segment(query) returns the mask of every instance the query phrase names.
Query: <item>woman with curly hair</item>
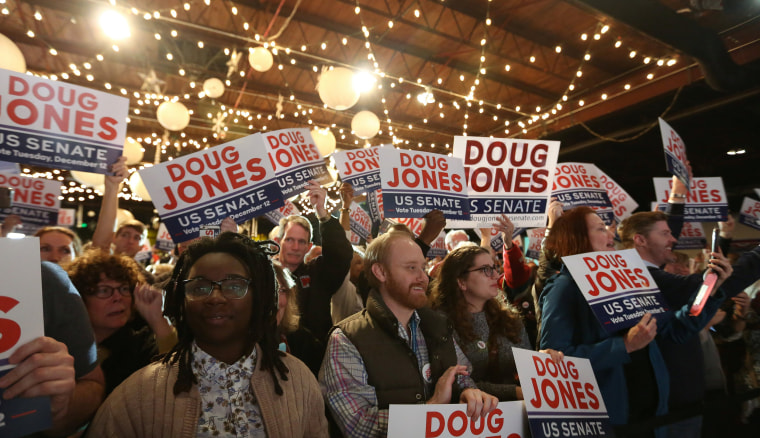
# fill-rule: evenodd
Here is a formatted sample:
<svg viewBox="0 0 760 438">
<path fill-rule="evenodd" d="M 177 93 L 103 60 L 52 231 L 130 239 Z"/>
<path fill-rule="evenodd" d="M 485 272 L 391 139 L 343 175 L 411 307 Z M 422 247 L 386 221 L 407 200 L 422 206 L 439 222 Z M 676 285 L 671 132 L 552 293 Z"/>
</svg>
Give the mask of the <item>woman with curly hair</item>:
<svg viewBox="0 0 760 438">
<path fill-rule="evenodd" d="M 161 292 L 145 284 L 141 273 L 141 269 L 132 258 L 120 255 L 114 255 L 99 249 L 91 249 L 82 254 L 67 266 L 67 271 L 72 282 L 80 293 L 86 306 L 98 349 L 98 361 L 104 373 L 106 382 L 106 395 L 135 371 L 150 363 L 154 356 L 168 351 L 176 342 L 176 335 L 168 322 L 162 315 L 162 306 Z M 131 323 L 136 311 L 144 318 L 149 326 L 136 327 Z"/>
<path fill-rule="evenodd" d="M 487 249 L 475 246 L 462 246 L 450 252 L 442 263 L 438 276 L 433 282 L 431 299 L 433 308 L 443 311 L 453 323 L 457 342 L 472 364 L 471 376 L 481 390 L 497 396 L 500 401 L 519 400 L 523 398 L 516 374 L 516 369 L 511 347 L 531 348 L 520 314 L 500 297 L 499 271 Z"/>
<path fill-rule="evenodd" d="M 111 394 L 97 413 L 89 432 L 91 436 L 149 437 L 240 436 L 296 437 L 309 436 L 327 436 L 327 424 L 321 392 L 315 378 L 304 364 L 289 354 L 279 351 L 276 324 L 278 301 L 278 286 L 269 256 L 274 254 L 269 245 L 255 242 L 242 235 L 226 232 L 215 240 L 202 239 L 189 246 L 176 265 L 167 289 L 165 314 L 176 324 L 179 342 L 161 361 L 153 363 L 134 374 Z"/>
</svg>

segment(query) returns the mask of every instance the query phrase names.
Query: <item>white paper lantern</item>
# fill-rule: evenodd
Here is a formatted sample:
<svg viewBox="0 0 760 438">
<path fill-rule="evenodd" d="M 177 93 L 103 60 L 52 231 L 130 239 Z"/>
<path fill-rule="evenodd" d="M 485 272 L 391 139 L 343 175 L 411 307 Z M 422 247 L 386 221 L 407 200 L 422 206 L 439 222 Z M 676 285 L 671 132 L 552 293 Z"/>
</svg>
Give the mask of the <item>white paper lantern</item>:
<svg viewBox="0 0 760 438">
<path fill-rule="evenodd" d="M 135 172 L 129 177 L 128 184 L 133 194 L 138 196 L 144 200 L 142 201 L 151 201 L 151 197 L 140 176 L 138 172 Z"/>
<path fill-rule="evenodd" d="M 268 71 L 272 67 L 273 63 L 273 57 L 270 51 L 265 48 L 261 47 L 257 47 L 249 52 L 249 56 L 248 58 L 250 66 L 256 71 L 263 72 Z"/>
<path fill-rule="evenodd" d="M 126 165 L 133 165 L 137 164 L 141 162 L 144 154 L 141 144 L 129 137 L 125 141 L 123 152 L 123 154 L 127 159 Z"/>
<path fill-rule="evenodd" d="M 0 33 L 0 68 L 13 71 L 19 73 L 26 73 L 26 64 L 24 56 L 18 46 L 11 40 Z"/>
<path fill-rule="evenodd" d="M 365 110 L 358 113 L 352 118 L 351 127 L 355 135 L 363 139 L 368 139 L 374 137 L 378 132 L 380 128 L 380 122 L 377 116 L 370 111 Z"/>
<path fill-rule="evenodd" d="M 188 109 L 183 104 L 179 102 L 165 101 L 159 105 L 156 113 L 158 122 L 166 129 L 173 131 L 181 131 L 189 124 L 190 116 Z"/>
<path fill-rule="evenodd" d="M 203 90 L 207 96 L 214 99 L 222 96 L 225 90 L 225 85 L 220 79 L 216 78 L 210 78 L 205 80 L 203 84 Z"/>
<path fill-rule="evenodd" d="M 93 173 L 80 171 L 76 171 L 72 170 L 71 175 L 75 180 L 84 185 L 92 188 L 96 188 L 100 186 L 104 186 L 105 180 L 104 175 L 102 174 Z"/>
<path fill-rule="evenodd" d="M 358 102 L 360 94 L 353 86 L 353 73 L 350 69 L 342 67 L 337 67 L 333 69 L 325 71 L 321 74 L 317 88 L 318 93 L 322 101 L 329 107 L 338 110 L 344 110 L 350 108 Z"/>
<path fill-rule="evenodd" d="M 312 138 L 319 151 L 324 158 L 335 151 L 336 145 L 336 140 L 334 135 L 331 130 L 326 128 L 322 129 L 315 128 L 311 132 Z"/>
</svg>

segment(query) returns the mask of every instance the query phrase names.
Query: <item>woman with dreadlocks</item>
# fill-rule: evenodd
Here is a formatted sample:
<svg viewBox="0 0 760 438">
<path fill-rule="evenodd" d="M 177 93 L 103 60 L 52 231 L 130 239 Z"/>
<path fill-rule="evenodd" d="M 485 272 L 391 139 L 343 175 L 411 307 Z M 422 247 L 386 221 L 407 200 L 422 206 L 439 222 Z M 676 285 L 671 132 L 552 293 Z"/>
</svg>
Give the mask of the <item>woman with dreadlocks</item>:
<svg viewBox="0 0 760 438">
<path fill-rule="evenodd" d="M 152 437 L 236 436 L 241 437 L 327 437 L 327 424 L 321 392 L 314 376 L 302 362 L 290 355 L 279 351 L 275 318 L 278 305 L 276 279 L 269 256 L 273 254 L 268 244 L 257 243 L 239 234 L 223 233 L 217 240 L 203 239 L 190 246 L 178 261 L 167 289 L 165 313 L 174 322 L 180 342 L 162 360 L 140 370 L 129 378 L 110 395 L 98 412 L 89 430 L 89 436 Z"/>
</svg>

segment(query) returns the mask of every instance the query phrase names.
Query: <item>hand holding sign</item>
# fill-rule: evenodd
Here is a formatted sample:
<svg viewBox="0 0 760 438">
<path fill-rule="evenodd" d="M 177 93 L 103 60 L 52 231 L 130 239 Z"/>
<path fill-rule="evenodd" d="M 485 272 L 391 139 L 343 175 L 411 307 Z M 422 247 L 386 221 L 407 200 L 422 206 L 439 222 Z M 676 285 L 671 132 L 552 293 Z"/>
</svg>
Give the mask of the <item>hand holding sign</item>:
<svg viewBox="0 0 760 438">
<path fill-rule="evenodd" d="M 310 180 L 305 187 L 307 191 L 307 195 L 311 204 L 315 209 L 318 218 L 323 218 L 327 216 L 327 212 L 325 208 L 325 202 L 327 195 L 326 190 L 320 186 L 318 182 L 314 180 Z"/>
<path fill-rule="evenodd" d="M 455 380 L 458 375 L 469 375 L 466 365 L 456 365 L 450 367 L 441 375 L 436 384 L 433 396 L 427 401 L 427 404 L 447 404 L 451 402 L 452 390 L 452 386 Z"/>
<path fill-rule="evenodd" d="M 630 353 L 641 349 L 645 347 L 655 338 L 657 331 L 656 319 L 652 317 L 651 313 L 646 313 L 639 322 L 628 331 L 624 338 L 624 342 L 627 352 Z"/>
<path fill-rule="evenodd" d="M 350 208 L 351 203 L 353 202 L 354 196 L 354 191 L 352 185 L 349 183 L 343 182 L 339 189 L 339 195 L 342 202 L 343 208 Z"/>
<path fill-rule="evenodd" d="M 501 216 L 497 217 L 497 221 L 493 225 L 494 228 L 501 233 L 502 240 L 506 248 L 509 249 L 513 246 L 512 239 L 515 227 L 511 220 L 507 216 L 502 214 Z"/>
<path fill-rule="evenodd" d="M 435 240 L 446 225 L 446 219 L 443 212 L 439 210 L 432 210 L 423 216 L 424 222 L 418 237 L 425 243 L 429 245 Z"/>
<path fill-rule="evenodd" d="M 66 414 L 66 410 L 76 384 L 75 378 L 74 359 L 68 352 L 66 345 L 48 337 L 39 337 L 17 348 L 9 358 L 9 363 L 17 366 L 0 378 L 0 388 L 4 389 L 3 398 L 6 400 L 18 397 L 27 398 L 45 396 L 51 396 L 51 410 L 54 419 L 59 418 Z"/>
<path fill-rule="evenodd" d="M 548 227 L 551 228 L 554 222 L 562 215 L 564 210 L 562 203 L 555 198 L 552 199 L 547 210 L 548 223 Z"/>
</svg>

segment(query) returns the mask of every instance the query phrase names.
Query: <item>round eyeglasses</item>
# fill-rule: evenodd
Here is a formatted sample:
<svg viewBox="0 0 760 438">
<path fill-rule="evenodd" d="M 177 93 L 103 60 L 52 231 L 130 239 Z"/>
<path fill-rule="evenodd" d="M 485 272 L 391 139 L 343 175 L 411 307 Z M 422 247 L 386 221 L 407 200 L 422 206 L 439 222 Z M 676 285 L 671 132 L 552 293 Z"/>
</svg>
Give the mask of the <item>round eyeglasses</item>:
<svg viewBox="0 0 760 438">
<path fill-rule="evenodd" d="M 102 299 L 107 299 L 112 297 L 115 292 L 117 292 L 121 295 L 126 297 L 131 295 L 132 291 L 129 285 L 122 285 L 115 287 L 104 285 L 99 285 L 92 289 L 92 291 L 89 295 Z"/>
<path fill-rule="evenodd" d="M 183 280 L 185 295 L 188 299 L 193 300 L 203 299 L 211 295 L 214 289 L 218 286 L 224 298 L 233 299 L 241 299 L 246 295 L 251 279 L 235 276 L 231 276 L 219 281 L 214 281 L 201 277 Z"/>
<path fill-rule="evenodd" d="M 495 273 L 498 274 L 498 266 L 496 265 L 487 265 L 465 271 L 466 272 L 468 273 L 476 271 L 481 271 L 487 277 L 492 277 Z"/>
</svg>

